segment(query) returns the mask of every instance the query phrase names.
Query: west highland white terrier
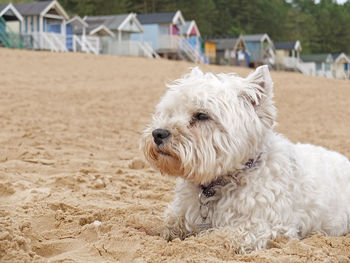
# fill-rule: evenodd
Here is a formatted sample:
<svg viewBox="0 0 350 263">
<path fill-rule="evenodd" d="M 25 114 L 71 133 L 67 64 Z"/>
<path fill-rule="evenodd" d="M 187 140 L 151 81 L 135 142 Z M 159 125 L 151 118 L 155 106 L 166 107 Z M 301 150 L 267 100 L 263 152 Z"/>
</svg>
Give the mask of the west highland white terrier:
<svg viewBox="0 0 350 263">
<path fill-rule="evenodd" d="M 320 147 L 306 144 L 294 144 L 274 131 L 276 112 L 273 101 L 273 84 L 267 66 L 260 66 L 245 79 L 233 74 L 205 74 L 196 67 L 187 75 L 168 86 L 168 90 L 157 106 L 151 125 L 145 130 L 141 142 L 141 146 L 148 161 L 165 175 L 176 176 L 180 178 L 176 186 L 174 199 L 166 211 L 165 228 L 162 234 L 166 240 L 181 239 L 200 233 L 211 235 L 217 235 L 239 254 L 268 247 L 270 241 L 278 237 L 301 238 L 318 233 L 335 236 L 339 236 L 350 232 L 350 161 L 343 155 Z"/>
</svg>

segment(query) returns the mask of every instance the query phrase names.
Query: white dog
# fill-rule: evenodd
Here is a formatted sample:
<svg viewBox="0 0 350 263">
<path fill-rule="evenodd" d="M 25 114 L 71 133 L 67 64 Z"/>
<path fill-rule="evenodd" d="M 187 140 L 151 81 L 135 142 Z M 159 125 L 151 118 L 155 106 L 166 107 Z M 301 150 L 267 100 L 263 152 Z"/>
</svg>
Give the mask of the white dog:
<svg viewBox="0 0 350 263">
<path fill-rule="evenodd" d="M 178 237 L 182 239 L 201 232 L 219 236 L 237 252 L 242 253 L 268 247 L 269 241 L 278 237 L 301 238 L 317 233 L 339 236 L 350 232 L 350 161 L 341 154 L 316 146 L 301 144 L 293 144 L 287 139 L 272 130 L 275 124 L 276 110 L 273 104 L 272 80 L 267 66 L 260 66 L 245 79 L 233 74 L 205 74 L 195 67 L 191 73 L 169 85 L 169 89 L 156 108 L 152 123 L 145 131 L 141 142 L 141 146 L 148 161 L 163 174 L 181 177 L 176 186 L 174 200 L 167 209 L 163 237 L 169 241 Z"/>
</svg>

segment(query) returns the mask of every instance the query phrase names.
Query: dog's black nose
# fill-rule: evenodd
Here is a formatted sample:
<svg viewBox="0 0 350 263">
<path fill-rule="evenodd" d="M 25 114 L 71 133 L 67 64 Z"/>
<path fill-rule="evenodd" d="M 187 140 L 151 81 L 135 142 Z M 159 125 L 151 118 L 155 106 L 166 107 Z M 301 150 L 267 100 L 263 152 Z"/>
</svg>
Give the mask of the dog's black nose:
<svg viewBox="0 0 350 263">
<path fill-rule="evenodd" d="M 162 129 L 157 129 L 153 130 L 152 134 L 154 138 L 154 142 L 158 145 L 162 144 L 164 139 L 167 139 L 165 138 L 169 137 L 170 133 L 168 130 Z"/>
</svg>

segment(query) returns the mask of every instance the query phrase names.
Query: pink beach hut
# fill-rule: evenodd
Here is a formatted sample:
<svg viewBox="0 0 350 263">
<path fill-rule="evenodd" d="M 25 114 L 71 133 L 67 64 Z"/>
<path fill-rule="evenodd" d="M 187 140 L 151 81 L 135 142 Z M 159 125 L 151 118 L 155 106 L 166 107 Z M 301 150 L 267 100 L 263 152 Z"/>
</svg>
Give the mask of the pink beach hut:
<svg viewBox="0 0 350 263">
<path fill-rule="evenodd" d="M 190 20 L 192 21 L 187 21 L 186 20 L 185 25 L 182 26 L 182 34 L 189 44 L 199 52 L 201 53 L 201 39 L 200 32 L 196 23 L 194 20 Z"/>
<path fill-rule="evenodd" d="M 196 62 L 202 62 L 203 59 L 195 48 L 191 46 L 183 34 L 183 28 L 185 25 L 185 20 L 180 10 L 175 12 L 140 14 L 136 15 L 142 25 L 144 32 L 137 34 L 132 34 L 132 40 L 146 41 L 152 44 L 152 47 L 160 56 L 171 59 L 181 59 Z"/>
</svg>

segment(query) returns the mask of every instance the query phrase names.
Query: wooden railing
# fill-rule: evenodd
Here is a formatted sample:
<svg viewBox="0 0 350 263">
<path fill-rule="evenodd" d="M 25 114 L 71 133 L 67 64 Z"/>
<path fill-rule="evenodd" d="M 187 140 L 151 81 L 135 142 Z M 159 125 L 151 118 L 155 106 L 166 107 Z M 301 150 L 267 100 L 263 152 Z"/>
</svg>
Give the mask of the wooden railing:
<svg viewBox="0 0 350 263">
<path fill-rule="evenodd" d="M 23 38 L 27 38 L 31 39 L 30 45 L 31 43 L 32 47 L 32 49 L 47 50 L 48 50 L 56 52 L 65 52 L 67 51 L 66 44 L 66 37 L 65 35 L 49 32 L 34 32 L 30 33 L 22 33 Z"/>
<path fill-rule="evenodd" d="M 110 37 L 104 37 L 102 40 L 102 53 L 107 54 L 125 56 L 137 56 L 153 58 L 159 58 L 159 55 L 154 51 L 149 43 L 145 42 L 132 41 L 128 40 L 120 41 L 116 38 Z"/>
</svg>

